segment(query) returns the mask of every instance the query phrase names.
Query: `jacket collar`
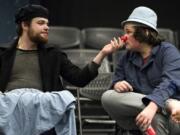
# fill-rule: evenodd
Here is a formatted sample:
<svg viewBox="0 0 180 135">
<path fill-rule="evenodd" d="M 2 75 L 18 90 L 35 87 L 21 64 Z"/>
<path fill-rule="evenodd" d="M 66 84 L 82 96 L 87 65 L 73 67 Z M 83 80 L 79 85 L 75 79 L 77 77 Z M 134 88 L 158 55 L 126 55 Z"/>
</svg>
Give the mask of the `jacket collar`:
<svg viewBox="0 0 180 135">
<path fill-rule="evenodd" d="M 7 50 L 12 49 L 13 49 L 17 47 L 19 38 L 17 36 L 15 39 L 10 42 L 5 43 L 0 45 L 0 48 L 5 49 L 9 49 Z M 43 45 L 44 44 L 40 44 L 38 45 L 39 49 L 46 48 L 46 49 L 53 48 L 55 47 L 51 44 L 47 44 Z"/>
</svg>

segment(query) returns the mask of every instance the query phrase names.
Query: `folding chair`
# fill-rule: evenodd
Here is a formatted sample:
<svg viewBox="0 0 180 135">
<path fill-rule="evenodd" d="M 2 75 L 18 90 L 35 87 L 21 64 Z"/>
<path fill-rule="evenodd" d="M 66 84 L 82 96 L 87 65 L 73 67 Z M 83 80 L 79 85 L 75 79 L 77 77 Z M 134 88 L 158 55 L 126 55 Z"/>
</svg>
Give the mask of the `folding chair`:
<svg viewBox="0 0 180 135">
<path fill-rule="evenodd" d="M 165 40 L 172 43 L 172 44 L 176 45 L 176 42 L 175 35 L 174 31 L 168 28 L 158 28 L 158 31 L 160 35 L 164 37 Z"/>
<path fill-rule="evenodd" d="M 49 33 L 49 39 L 48 43 L 59 47 L 63 49 L 79 48 L 81 43 L 81 37 L 80 30 L 79 29 L 75 27 L 59 26 L 50 26 Z"/>
</svg>

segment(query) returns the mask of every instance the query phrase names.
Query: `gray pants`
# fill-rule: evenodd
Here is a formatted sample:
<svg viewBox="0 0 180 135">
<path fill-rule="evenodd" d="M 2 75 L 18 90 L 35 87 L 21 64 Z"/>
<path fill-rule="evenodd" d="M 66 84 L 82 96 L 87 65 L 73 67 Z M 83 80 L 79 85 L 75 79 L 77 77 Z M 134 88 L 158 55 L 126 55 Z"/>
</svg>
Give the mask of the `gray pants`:
<svg viewBox="0 0 180 135">
<path fill-rule="evenodd" d="M 111 117 L 116 120 L 117 124 L 121 127 L 128 130 L 134 130 L 138 129 L 138 128 L 135 123 L 135 119 L 138 114 L 145 108 L 144 104 L 142 103 L 142 99 L 145 95 L 133 92 L 131 92 L 119 93 L 114 90 L 107 90 L 102 96 L 102 104 L 104 108 Z M 156 134 L 159 135 L 180 135 L 180 125 L 173 123 L 169 117 L 168 116 L 161 113 L 157 113 L 154 118 L 152 122 L 152 125 L 156 131 Z"/>
</svg>

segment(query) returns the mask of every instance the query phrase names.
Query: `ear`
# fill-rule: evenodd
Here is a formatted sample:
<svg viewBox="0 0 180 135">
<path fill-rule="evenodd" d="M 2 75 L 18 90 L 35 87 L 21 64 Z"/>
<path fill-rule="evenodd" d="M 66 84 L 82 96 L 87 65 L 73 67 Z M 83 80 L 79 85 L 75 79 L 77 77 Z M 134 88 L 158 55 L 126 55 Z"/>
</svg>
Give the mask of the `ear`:
<svg viewBox="0 0 180 135">
<path fill-rule="evenodd" d="M 146 36 L 149 36 L 149 32 L 146 28 L 145 34 L 146 32 Z"/>
<path fill-rule="evenodd" d="M 23 22 L 22 21 L 21 26 L 23 30 L 27 30 L 29 26 L 27 23 L 28 22 Z"/>
</svg>

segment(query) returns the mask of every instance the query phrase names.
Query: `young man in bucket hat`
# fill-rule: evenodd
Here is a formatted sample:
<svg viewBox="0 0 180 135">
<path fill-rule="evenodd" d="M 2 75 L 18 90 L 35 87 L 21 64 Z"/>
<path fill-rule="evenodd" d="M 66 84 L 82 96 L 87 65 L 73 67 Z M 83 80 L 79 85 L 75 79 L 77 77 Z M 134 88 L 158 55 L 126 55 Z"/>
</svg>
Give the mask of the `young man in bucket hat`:
<svg viewBox="0 0 180 135">
<path fill-rule="evenodd" d="M 118 62 L 117 67 L 114 74 L 112 85 L 112 89 L 105 92 L 102 97 L 102 102 L 103 106 L 108 113 L 112 118 L 116 120 L 117 124 L 123 129 L 128 130 L 130 134 L 143 134 L 149 127 L 153 127 L 157 135 L 176 135 L 180 134 L 180 129 L 179 124 L 173 123 L 171 119 L 165 110 L 166 106 L 165 102 L 170 98 L 175 98 L 180 99 L 180 93 L 179 95 L 180 85 L 180 56 L 179 52 L 175 46 L 170 43 L 164 41 L 159 35 L 157 28 L 157 16 L 155 12 L 151 9 L 147 7 L 141 6 L 134 9 L 127 20 L 123 21 L 122 24 L 127 39 L 125 42 L 120 39 L 114 39 L 110 44 L 116 45 L 125 46 L 126 50 L 123 54 L 120 55 Z"/>
<path fill-rule="evenodd" d="M 70 92 L 64 90 L 60 77 L 60 76 L 75 86 L 82 87 L 84 86 L 97 76 L 99 67 L 102 61 L 108 54 L 112 53 L 118 49 L 120 45 L 113 45 L 109 44 L 103 47 L 92 61 L 83 68 L 81 69 L 72 63 L 67 57 L 67 55 L 57 48 L 46 44 L 48 40 L 48 32 L 49 28 L 48 23 L 48 11 L 45 7 L 38 5 L 26 5 L 18 10 L 17 14 L 15 16 L 15 21 L 17 25 L 17 30 L 18 36 L 9 47 L 4 48 L 0 47 L 0 92 L 1 90 L 0 99 L 0 134 L 27 135 L 38 135 L 42 133 L 48 135 L 56 134 L 55 131 L 62 135 L 76 135 L 74 114 L 73 112 L 74 98 Z M 71 114 L 71 117 L 67 116 Z"/>
</svg>

